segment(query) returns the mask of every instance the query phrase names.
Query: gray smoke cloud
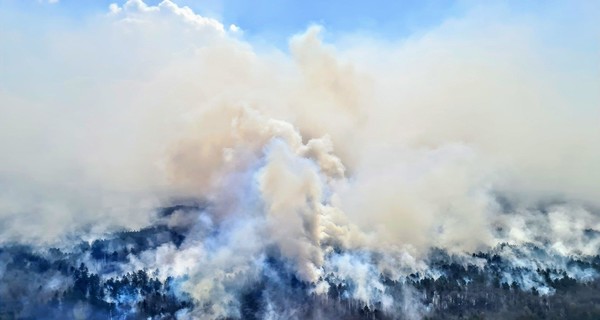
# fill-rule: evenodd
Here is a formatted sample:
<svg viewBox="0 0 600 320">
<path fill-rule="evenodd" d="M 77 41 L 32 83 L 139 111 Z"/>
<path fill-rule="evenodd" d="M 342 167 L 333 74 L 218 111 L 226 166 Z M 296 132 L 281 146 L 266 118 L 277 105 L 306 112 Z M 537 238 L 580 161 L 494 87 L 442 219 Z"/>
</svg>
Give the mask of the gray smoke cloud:
<svg viewBox="0 0 600 320">
<path fill-rule="evenodd" d="M 0 241 L 57 245 L 72 237 L 94 238 L 119 229 L 138 229 L 157 221 L 154 210 L 172 199 L 200 199 L 210 205 L 190 217 L 178 212 L 169 218 L 170 226 L 191 225 L 193 230 L 179 249 L 170 243 L 131 259 L 131 269 L 148 268 L 166 276 L 187 277 L 180 287 L 202 306 L 179 315 L 183 318 L 239 316 L 238 292 L 269 270 L 265 260 L 271 252 L 280 255 L 317 296 L 327 292 L 331 283 L 351 281 L 356 285 L 350 298 L 418 318 L 427 313 L 417 293 L 405 290 L 403 301 L 395 301 L 380 280 L 381 273 L 399 281 L 410 273 L 435 274 L 425 261 L 430 248 L 442 248 L 458 255 L 504 244 L 535 244 L 561 256 L 594 255 L 599 252 L 600 240 L 587 235 L 585 230 L 600 230 L 599 204 L 600 158 L 600 76 L 597 15 L 585 3 L 553 4 L 544 13 L 509 19 L 510 8 L 498 5 L 479 6 L 422 33 L 396 41 L 385 41 L 363 35 L 349 35 L 326 44 L 321 38 L 325 30 L 318 25 L 290 38 L 289 51 L 254 46 L 243 38 L 243 27 L 228 26 L 167 0 L 153 6 L 137 0 L 112 5 L 104 15 L 93 17 L 78 31 L 43 20 L 39 25 L 4 26 L 0 18 L 0 112 Z M 564 261 L 506 250 L 498 253 L 516 264 L 532 264 L 531 269 L 550 265 L 566 267 Z M 566 14 L 578 14 L 580 21 L 569 26 L 560 23 Z M 541 279 L 514 279 L 507 273 L 507 282 L 519 280 L 528 289 Z M 28 38 L 28 26 L 38 35 Z M 285 313 L 274 309 L 272 318 Z"/>
</svg>

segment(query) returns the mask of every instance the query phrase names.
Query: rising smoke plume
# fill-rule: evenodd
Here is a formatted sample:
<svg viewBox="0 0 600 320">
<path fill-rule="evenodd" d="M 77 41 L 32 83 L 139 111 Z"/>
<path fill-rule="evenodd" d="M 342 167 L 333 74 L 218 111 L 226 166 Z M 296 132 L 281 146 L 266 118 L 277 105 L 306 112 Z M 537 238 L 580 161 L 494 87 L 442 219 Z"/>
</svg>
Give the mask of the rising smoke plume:
<svg viewBox="0 0 600 320">
<path fill-rule="evenodd" d="M 363 35 L 349 35 L 328 43 L 322 39 L 327 30 L 317 24 L 290 38 L 288 50 L 256 46 L 244 39 L 243 26 L 227 26 L 168 0 L 153 6 L 137 0 L 111 5 L 105 14 L 89 18 L 79 31 L 44 19 L 35 25 L 4 26 L 1 18 L 0 123 L 0 242 L 67 248 L 73 239 L 94 240 L 115 231 L 144 228 L 162 221 L 155 209 L 188 199 L 206 204 L 192 214 L 178 211 L 167 219 L 170 227 L 188 227 L 182 246 L 166 244 L 129 258 L 129 268 L 154 270 L 161 278 L 180 277 L 179 289 L 200 305 L 179 314 L 181 318 L 239 317 L 239 292 L 262 277 L 268 277 L 273 293 L 288 294 L 268 257 L 277 257 L 312 295 L 325 295 L 335 283 L 353 282 L 352 299 L 418 319 L 428 311 L 408 287 L 401 301 L 387 291 L 380 275 L 399 281 L 410 273 L 435 274 L 427 260 L 432 248 L 440 248 L 476 264 L 471 252 L 509 245 L 535 244 L 555 256 L 591 256 L 599 253 L 600 238 L 590 236 L 588 230 L 600 230 L 598 211 L 600 195 L 600 67 L 596 5 L 587 3 L 551 4 L 542 12 L 513 17 L 509 5 L 472 6 L 466 13 L 421 33 L 391 42 Z M 553 258 L 536 260 L 526 253 L 507 250 L 498 253 L 518 265 L 562 265 Z M 274 294 L 263 318 L 294 318 Z M 542 280 L 530 278 L 528 287 L 543 287 Z M 561 23 L 571 15 L 581 17 L 573 25 Z"/>
</svg>

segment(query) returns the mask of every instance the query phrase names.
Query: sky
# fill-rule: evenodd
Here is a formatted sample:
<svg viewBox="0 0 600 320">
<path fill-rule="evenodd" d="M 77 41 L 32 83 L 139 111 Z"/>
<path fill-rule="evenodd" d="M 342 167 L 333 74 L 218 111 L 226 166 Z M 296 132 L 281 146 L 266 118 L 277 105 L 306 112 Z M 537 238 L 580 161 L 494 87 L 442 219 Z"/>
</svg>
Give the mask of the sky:
<svg viewBox="0 0 600 320">
<path fill-rule="evenodd" d="M 426 31 L 454 18 L 460 18 L 476 7 L 494 7 L 499 11 L 510 11 L 513 18 L 521 16 L 527 18 L 545 15 L 559 24 L 591 23 L 589 19 L 576 19 L 581 14 L 591 16 L 598 6 L 596 1 L 574 1 L 565 6 L 560 5 L 562 1 L 489 1 L 483 2 L 464 0 L 417 1 L 413 0 L 395 1 L 318 1 L 314 0 L 302 1 L 275 1 L 265 0 L 253 1 L 231 0 L 179 0 L 176 4 L 189 7 L 198 14 L 219 20 L 226 25 L 234 24 L 242 29 L 246 39 L 258 45 L 276 46 L 283 50 L 287 50 L 287 42 L 291 35 L 298 33 L 314 24 L 324 26 L 327 30 L 325 37 L 337 38 L 350 34 L 364 34 L 370 37 L 391 40 L 403 39 Z M 62 21 L 75 27 L 93 16 L 100 15 L 115 1 L 37 0 L 1 0 L 0 10 L 8 14 L 3 19 L 18 24 L 19 15 L 26 15 L 40 21 Z M 564 30 L 549 30 L 554 36 L 566 41 L 573 38 L 573 34 L 565 34 Z M 146 4 L 155 5 L 162 1 L 150 0 Z M 565 11 L 559 14 L 555 10 Z M 594 26 L 582 26 L 590 28 Z M 589 39 L 583 39 L 589 43 Z"/>
<path fill-rule="evenodd" d="M 465 7 L 458 1 L 374 1 L 370 2 L 360 1 L 353 2 L 341 1 L 254 1 L 224 0 L 192 1 L 185 0 L 176 2 L 183 6 L 188 6 L 201 15 L 216 18 L 224 23 L 242 26 L 248 35 L 259 37 L 266 41 L 284 44 L 289 35 L 299 32 L 311 24 L 321 24 L 336 33 L 355 32 L 374 32 L 394 37 L 406 35 L 421 28 L 432 26 L 455 14 L 459 14 Z M 102 12 L 114 1 L 84 1 L 66 0 L 54 1 L 30 0 L 26 1 L 2 0 L 3 9 L 14 8 L 45 17 L 57 17 L 77 21 L 84 17 Z M 157 4 L 161 1 L 146 1 L 150 5 Z"/>
</svg>

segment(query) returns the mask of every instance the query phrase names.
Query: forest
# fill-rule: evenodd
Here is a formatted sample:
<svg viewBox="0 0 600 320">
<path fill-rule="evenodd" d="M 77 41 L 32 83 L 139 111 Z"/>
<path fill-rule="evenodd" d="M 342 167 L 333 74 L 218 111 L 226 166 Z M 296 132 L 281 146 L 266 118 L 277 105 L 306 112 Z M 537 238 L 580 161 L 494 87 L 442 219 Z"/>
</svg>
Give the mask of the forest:
<svg viewBox="0 0 600 320">
<path fill-rule="evenodd" d="M 533 269 L 518 267 L 498 253 L 504 250 L 544 253 L 541 249 L 532 246 L 521 248 L 505 244 L 487 252 L 479 252 L 470 254 L 477 265 L 456 258 L 442 249 L 431 250 L 428 260 L 429 266 L 437 275 L 413 273 L 397 279 L 381 274 L 380 279 L 385 291 L 394 301 L 391 307 L 354 299 L 352 293 L 357 285 L 350 280 L 339 280 L 333 274 L 323 276 L 329 287 L 326 294 L 316 294 L 310 290 L 313 284 L 300 281 L 276 252 L 265 259 L 264 273 L 237 293 L 239 303 L 231 305 L 237 310 L 235 319 L 267 319 L 268 306 L 274 305 L 291 312 L 286 316 L 304 319 L 416 319 L 600 319 L 600 280 L 596 276 L 600 270 L 600 256 L 582 258 L 566 257 L 565 269 Z M 141 269 L 133 270 L 130 260 L 144 252 L 168 243 L 179 247 L 185 239 L 185 230 L 171 228 L 163 224 L 144 229 L 117 233 L 108 238 L 87 242 L 83 241 L 68 251 L 55 248 L 43 249 L 20 245 L 6 245 L 0 249 L 0 319 L 172 319 L 185 316 L 192 309 L 212 308 L 210 305 L 199 305 L 180 287 L 184 279 L 171 277 L 160 279 L 156 271 Z"/>
</svg>

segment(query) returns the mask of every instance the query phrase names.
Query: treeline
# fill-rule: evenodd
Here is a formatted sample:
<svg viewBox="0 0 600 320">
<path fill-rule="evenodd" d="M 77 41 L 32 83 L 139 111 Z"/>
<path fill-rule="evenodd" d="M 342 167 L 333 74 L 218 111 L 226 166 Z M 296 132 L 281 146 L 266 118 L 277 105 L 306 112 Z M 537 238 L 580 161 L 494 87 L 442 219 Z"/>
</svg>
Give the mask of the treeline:
<svg viewBox="0 0 600 320">
<path fill-rule="evenodd" d="M 0 300 L 0 319 L 154 319 L 166 319 L 173 318 L 177 311 L 192 307 L 191 300 L 178 298 L 172 289 L 173 279 L 168 277 L 164 282 L 149 275 L 144 269 L 118 277 L 111 277 L 104 280 L 97 274 L 89 272 L 87 267 L 83 262 L 76 268 L 72 266 L 64 268 L 64 262 L 55 263 L 48 263 L 45 259 L 28 255 L 31 259 L 17 262 L 13 261 L 8 265 L 8 269 L 2 280 L 4 284 L 11 285 L 6 276 L 11 274 L 20 278 L 15 280 L 29 285 L 31 290 L 20 289 L 15 285 L 11 286 L 17 290 L 9 290 L 13 295 L 3 295 Z M 60 281 L 68 285 L 64 288 L 52 291 L 48 294 L 40 294 L 44 289 L 44 284 L 40 284 L 35 291 L 36 279 L 44 281 Z M 48 273 L 51 267 L 56 267 L 60 273 Z M 35 272 L 42 272 L 42 277 L 33 276 Z M 50 275 L 50 279 L 43 278 Z"/>
<path fill-rule="evenodd" d="M 172 277 L 162 281 L 154 275 L 150 275 L 144 270 L 139 270 L 133 273 L 122 272 L 122 268 L 127 265 L 130 257 L 167 243 L 179 246 L 184 236 L 163 226 L 155 226 L 137 231 L 121 232 L 108 239 L 97 240 L 90 243 L 82 242 L 67 253 L 55 248 L 40 251 L 27 246 L 16 245 L 0 247 L 0 319 L 172 319 L 177 311 L 192 307 L 191 300 L 181 294 L 175 295 Z M 101 274 L 90 272 L 86 263 L 77 263 L 88 259 L 100 268 Z M 116 276 L 107 277 L 108 273 Z"/>
<path fill-rule="evenodd" d="M 240 319 L 262 319 L 274 313 L 283 318 L 318 319 L 406 319 L 417 316 L 427 319 L 600 319 L 600 280 L 596 279 L 600 271 L 600 255 L 583 260 L 564 257 L 567 270 L 547 267 L 534 270 L 515 266 L 498 252 L 481 252 L 473 254 L 471 258 L 483 262 L 477 265 L 456 259 L 442 250 L 433 250 L 428 265 L 438 273 L 436 277 L 413 274 L 397 282 L 380 274 L 380 281 L 394 301 L 391 309 L 376 302 L 369 304 L 351 298 L 356 285 L 350 280 L 342 281 L 324 278 L 330 285 L 327 294 L 318 295 L 311 293 L 311 284 L 300 281 L 281 259 L 271 257 L 266 260 L 265 273 L 262 277 L 238 292 L 238 314 Z M 128 264 L 130 257 L 167 243 L 178 247 L 184 239 L 184 235 L 162 225 L 137 231 L 117 233 L 113 238 L 80 244 L 69 253 L 54 248 L 41 252 L 25 246 L 0 247 L 0 319 L 174 319 L 178 313 L 193 309 L 200 312 L 209 306 L 195 306 L 190 298 L 176 290 L 177 281 L 171 278 L 161 279 L 145 270 L 125 273 L 122 268 Z M 534 247 L 520 248 L 501 247 L 502 250 L 527 250 L 542 255 L 547 254 Z M 589 275 L 584 282 L 572 276 L 574 271 Z M 91 269 L 86 263 L 95 265 Z"/>
</svg>

